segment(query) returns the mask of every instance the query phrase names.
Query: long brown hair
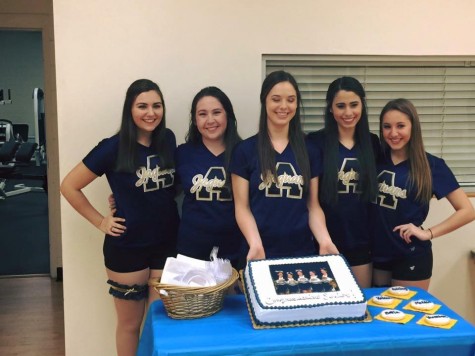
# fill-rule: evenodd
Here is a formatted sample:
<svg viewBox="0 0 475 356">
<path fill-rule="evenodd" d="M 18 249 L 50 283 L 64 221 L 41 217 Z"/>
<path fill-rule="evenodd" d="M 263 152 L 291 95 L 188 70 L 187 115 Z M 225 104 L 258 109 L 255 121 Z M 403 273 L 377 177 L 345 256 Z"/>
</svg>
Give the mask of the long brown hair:
<svg viewBox="0 0 475 356">
<path fill-rule="evenodd" d="M 336 205 L 338 201 L 338 160 L 339 150 L 338 125 L 334 117 L 331 109 L 335 97 L 341 90 L 352 92 L 359 97 L 362 103 L 362 110 L 361 117 L 355 128 L 354 138 L 358 161 L 361 166 L 358 187 L 361 192 L 361 197 L 362 201 L 369 202 L 375 199 L 377 192 L 377 181 L 376 174 L 375 153 L 373 149 L 369 126 L 366 102 L 366 95 L 362 84 L 356 79 L 352 77 L 342 77 L 335 80 L 330 84 L 326 95 L 325 120 L 325 152 L 323 160 L 323 173 L 320 193 L 322 201 L 328 204 Z"/>
<path fill-rule="evenodd" d="M 289 82 L 295 90 L 297 95 L 297 106 L 295 115 L 289 124 L 289 142 L 294 153 L 297 164 L 300 168 L 304 183 L 303 188 L 305 194 L 308 190 L 310 179 L 310 166 L 307 148 L 305 141 L 305 135 L 301 127 L 300 111 L 302 107 L 301 96 L 298 85 L 294 77 L 290 73 L 283 71 L 274 71 L 267 76 L 262 85 L 260 96 L 261 107 L 258 136 L 258 151 L 262 178 L 266 182 L 273 178 L 277 183 L 277 178 L 275 156 L 275 151 L 268 132 L 266 101 L 267 96 L 274 86 L 282 82 Z"/>
<path fill-rule="evenodd" d="M 189 128 L 184 141 L 196 144 L 202 141 L 202 136 L 197 127 L 196 122 L 196 111 L 198 102 L 203 98 L 209 96 L 214 98 L 220 102 L 226 114 L 227 124 L 223 139 L 225 147 L 224 160 L 224 166 L 226 173 L 226 185 L 231 186 L 231 179 L 229 179 L 229 172 L 228 170 L 232 151 L 235 145 L 242 140 L 237 131 L 237 121 L 232 104 L 228 96 L 220 89 L 214 86 L 210 86 L 202 89 L 196 94 L 192 102 L 190 116 Z"/>
<path fill-rule="evenodd" d="M 382 110 L 380 117 L 380 136 L 381 144 L 384 154 L 390 154 L 390 149 L 383 137 L 383 118 L 386 113 L 392 110 L 395 110 L 407 115 L 411 123 L 411 137 L 407 145 L 408 160 L 410 169 L 408 180 L 410 184 L 416 188 L 416 200 L 423 203 L 429 203 L 432 196 L 432 177 L 430 167 L 424 147 L 420 120 L 416 109 L 412 102 L 406 99 L 396 99 L 388 102 Z"/>
<path fill-rule="evenodd" d="M 146 79 L 140 79 L 133 82 L 127 90 L 123 107 L 121 125 L 119 132 L 119 148 L 116 166 L 116 170 L 122 172 L 134 172 L 139 166 L 137 148 L 137 127 L 133 120 L 132 113 L 132 107 L 137 97 L 143 92 L 154 91 L 159 95 L 163 106 L 163 116 L 161 122 L 152 132 L 152 140 L 150 146 L 160 159 L 161 168 L 170 168 L 174 167 L 173 155 L 167 142 L 166 135 L 166 108 L 163 95 L 158 85 L 153 81 Z"/>
</svg>

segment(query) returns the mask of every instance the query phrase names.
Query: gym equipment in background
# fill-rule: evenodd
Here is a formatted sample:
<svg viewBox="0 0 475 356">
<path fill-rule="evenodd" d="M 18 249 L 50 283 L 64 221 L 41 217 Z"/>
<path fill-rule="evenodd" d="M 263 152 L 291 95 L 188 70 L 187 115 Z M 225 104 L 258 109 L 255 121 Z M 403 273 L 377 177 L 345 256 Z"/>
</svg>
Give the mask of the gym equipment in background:
<svg viewBox="0 0 475 356">
<path fill-rule="evenodd" d="M 34 191 L 40 191 L 47 192 L 46 155 L 45 123 L 44 100 L 44 91 L 40 88 L 35 88 L 32 95 L 33 101 L 35 133 L 35 142 L 28 142 L 28 134 L 29 128 L 27 124 L 13 124 L 8 120 L 0 120 L 0 199 L 5 199 L 8 197 Z M 26 179 L 43 181 L 42 187 L 30 187 L 23 184 L 15 184 L 13 190 L 6 191 L 6 179 L 13 179 L 17 180 Z M 3 138 L 3 146 L 1 144 Z"/>
<path fill-rule="evenodd" d="M 40 88 L 35 88 L 33 91 L 34 120 L 35 126 L 35 141 L 38 145 L 38 149 L 35 157 L 37 165 L 42 164 L 46 162 L 46 149 L 45 126 L 45 122 L 44 99 L 44 91 Z"/>
<path fill-rule="evenodd" d="M 10 120 L 2 119 L 0 119 L 0 146 L 9 141 L 14 140 L 13 124 Z"/>
<path fill-rule="evenodd" d="M 25 173 L 24 169 L 31 167 L 32 158 L 37 149 L 37 144 L 34 142 L 26 142 L 22 143 L 15 141 L 7 141 L 0 149 L 0 200 L 9 197 L 20 194 L 36 191 L 44 192 L 45 190 L 40 187 L 31 187 L 21 183 L 14 185 L 14 189 L 10 191 L 6 191 L 6 179 L 45 179 L 44 175 Z"/>
</svg>

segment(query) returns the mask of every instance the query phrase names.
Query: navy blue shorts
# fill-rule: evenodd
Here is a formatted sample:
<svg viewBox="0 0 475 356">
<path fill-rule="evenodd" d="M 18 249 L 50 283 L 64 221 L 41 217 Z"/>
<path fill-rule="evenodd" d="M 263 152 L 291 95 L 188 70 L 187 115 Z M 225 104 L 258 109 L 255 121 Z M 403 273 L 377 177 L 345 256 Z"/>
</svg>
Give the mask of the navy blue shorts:
<svg viewBox="0 0 475 356">
<path fill-rule="evenodd" d="M 432 275 L 433 261 L 432 249 L 429 252 L 423 255 L 411 256 L 404 259 L 385 262 L 373 262 L 373 268 L 386 271 L 392 272 L 392 279 L 407 281 L 417 281 L 429 279 Z"/>
<path fill-rule="evenodd" d="M 105 238 L 103 247 L 104 261 L 106 267 L 115 272 L 124 273 L 140 271 L 148 268 L 153 269 L 163 269 L 165 262 L 168 257 L 176 257 L 176 245 L 161 245 L 141 247 L 127 247 L 117 246 L 110 241 L 110 238 Z"/>
</svg>

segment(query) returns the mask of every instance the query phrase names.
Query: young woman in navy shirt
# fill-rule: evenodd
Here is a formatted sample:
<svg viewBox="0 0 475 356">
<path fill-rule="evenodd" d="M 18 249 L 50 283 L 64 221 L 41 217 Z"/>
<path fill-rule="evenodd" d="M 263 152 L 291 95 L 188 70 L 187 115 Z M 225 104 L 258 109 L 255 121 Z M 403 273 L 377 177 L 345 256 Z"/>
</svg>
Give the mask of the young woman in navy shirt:
<svg viewBox="0 0 475 356">
<path fill-rule="evenodd" d="M 379 152 L 379 140 L 377 136 L 370 133 L 366 103 L 366 95 L 363 87 L 359 81 L 352 77 L 342 77 L 335 80 L 330 84 L 326 95 L 325 126 L 322 130 L 309 134 L 309 139 L 316 143 L 323 155 L 323 172 L 320 177 L 319 200 L 325 215 L 326 225 L 332 241 L 338 251 L 345 256 L 360 286 L 364 288 L 371 288 L 372 270 L 370 246 L 370 234 L 368 229 L 370 203 L 375 199 L 377 190 L 375 153 Z"/>
<path fill-rule="evenodd" d="M 140 79 L 131 84 L 127 91 L 122 114 L 122 122 L 118 134 L 103 140 L 65 177 L 61 185 L 61 193 L 78 212 L 106 235 L 103 248 L 105 265 L 111 294 L 114 298 L 117 315 L 116 343 L 118 355 L 135 355 L 138 343 L 140 328 L 145 311 L 147 295 L 150 302 L 158 297 L 157 292 L 149 293 L 147 282 L 152 277 L 159 277 L 167 257 L 176 254 L 176 237 L 179 220 L 175 198 L 173 157 L 176 143 L 174 134 L 165 127 L 165 105 L 162 94 L 156 83 L 146 79 Z M 115 214 L 103 215 L 92 205 L 82 191 L 90 183 L 105 173 L 115 199 Z"/>
<path fill-rule="evenodd" d="M 328 232 L 325 236 L 318 230 L 325 226 L 319 223 L 322 214 L 315 214 L 314 221 L 309 221 L 309 206 L 313 206 L 307 198 L 318 195 L 318 177 L 321 167 L 318 153 L 315 146 L 309 143 L 301 129 L 300 116 L 301 96 L 296 82 L 292 75 L 283 71 L 277 71 L 268 75 L 262 85 L 260 98 L 261 108 L 258 134 L 239 143 L 234 150 L 231 165 L 232 181 L 237 222 L 249 246 L 248 259 L 259 259 L 277 257 L 302 256 L 316 254 L 316 250 L 313 236 L 328 238 Z M 313 202 L 318 207 L 318 199 Z"/>
<path fill-rule="evenodd" d="M 211 86 L 200 90 L 194 98 L 191 106 L 190 121 L 186 142 L 178 147 L 175 156 L 175 160 L 178 179 L 182 186 L 184 193 L 181 222 L 179 228 L 177 249 L 178 253 L 202 260 L 209 260 L 211 251 L 215 245 L 218 249 L 218 257 L 229 259 L 235 268 L 239 269 L 243 260 L 245 241 L 235 220 L 234 207 L 230 178 L 228 170 L 232 149 L 241 139 L 237 130 L 237 122 L 231 101 L 225 93 L 218 88 Z"/>
<path fill-rule="evenodd" d="M 374 247 L 373 251 L 374 267 L 373 279 L 376 286 L 389 285 L 414 286 L 428 290 L 432 273 L 433 259 L 431 245 L 432 240 L 448 233 L 474 220 L 475 216 L 474 208 L 464 192 L 459 186 L 451 171 L 443 160 L 425 152 L 422 138 L 420 121 L 416 110 L 412 103 L 405 99 L 396 99 L 387 103 L 380 115 L 380 135 L 383 152 L 378 168 L 379 192 L 372 219 L 374 223 Z M 443 221 L 433 226 L 422 226 L 428 214 L 430 201 L 433 195 L 438 199 L 446 197 L 456 211 Z"/>
</svg>

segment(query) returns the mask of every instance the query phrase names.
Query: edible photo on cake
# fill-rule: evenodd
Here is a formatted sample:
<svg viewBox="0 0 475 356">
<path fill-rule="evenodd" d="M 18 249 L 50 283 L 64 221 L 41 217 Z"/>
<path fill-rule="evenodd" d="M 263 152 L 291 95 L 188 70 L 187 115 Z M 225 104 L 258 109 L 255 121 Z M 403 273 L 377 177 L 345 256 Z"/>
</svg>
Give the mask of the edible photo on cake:
<svg viewBox="0 0 475 356">
<path fill-rule="evenodd" d="M 273 278 L 275 290 L 278 295 L 296 294 L 303 293 L 321 293 L 339 291 L 338 284 L 330 267 L 328 262 L 315 262 L 311 263 L 308 263 L 269 265 L 269 273 Z"/>
</svg>

